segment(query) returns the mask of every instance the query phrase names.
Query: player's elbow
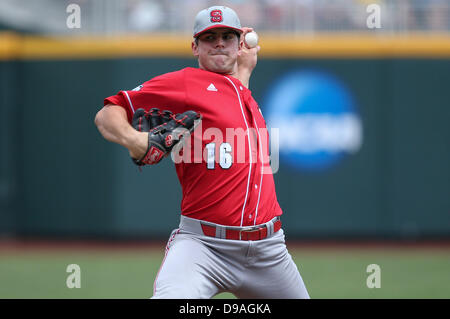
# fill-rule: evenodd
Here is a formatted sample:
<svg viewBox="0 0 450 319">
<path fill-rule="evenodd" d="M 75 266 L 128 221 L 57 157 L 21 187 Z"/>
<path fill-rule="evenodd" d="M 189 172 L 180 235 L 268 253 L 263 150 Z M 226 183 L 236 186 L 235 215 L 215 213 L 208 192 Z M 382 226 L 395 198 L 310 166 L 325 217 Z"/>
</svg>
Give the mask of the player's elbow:
<svg viewBox="0 0 450 319">
<path fill-rule="evenodd" d="M 127 136 L 130 127 L 131 127 L 128 123 L 125 110 L 121 106 L 107 105 L 97 112 L 95 117 L 94 122 L 101 135 L 108 141 L 118 143 L 122 145 Z"/>
<path fill-rule="evenodd" d="M 100 125 L 101 126 L 102 121 L 101 116 L 102 118 L 102 114 L 101 114 L 103 109 L 99 110 L 96 114 L 94 121 L 94 123 L 97 127 L 98 129 Z"/>
<path fill-rule="evenodd" d="M 94 122 L 94 123 L 101 134 L 104 136 L 105 126 L 105 115 L 104 108 L 102 108 L 102 109 L 98 111 L 95 117 Z"/>
</svg>

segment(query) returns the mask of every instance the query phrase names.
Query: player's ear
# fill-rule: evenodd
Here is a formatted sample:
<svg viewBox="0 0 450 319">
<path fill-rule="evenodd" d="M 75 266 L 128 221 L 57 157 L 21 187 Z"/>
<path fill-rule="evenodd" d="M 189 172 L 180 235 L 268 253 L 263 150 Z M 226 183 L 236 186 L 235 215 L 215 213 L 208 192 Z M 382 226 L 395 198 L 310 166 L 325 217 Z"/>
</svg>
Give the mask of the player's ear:
<svg viewBox="0 0 450 319">
<path fill-rule="evenodd" d="M 194 57 L 198 57 L 199 55 L 198 49 L 198 45 L 196 41 L 194 39 L 191 44 L 191 46 L 193 54 Z"/>
</svg>

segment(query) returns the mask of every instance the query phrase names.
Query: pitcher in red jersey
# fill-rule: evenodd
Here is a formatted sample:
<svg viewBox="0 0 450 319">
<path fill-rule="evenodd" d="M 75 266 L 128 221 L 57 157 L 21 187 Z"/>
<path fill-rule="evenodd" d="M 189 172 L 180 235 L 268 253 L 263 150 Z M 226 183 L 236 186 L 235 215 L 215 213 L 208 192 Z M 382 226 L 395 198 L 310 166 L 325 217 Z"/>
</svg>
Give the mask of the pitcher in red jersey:
<svg viewBox="0 0 450 319">
<path fill-rule="evenodd" d="M 282 211 L 277 200 L 272 172 L 267 160 L 269 155 L 267 129 L 263 116 L 248 87 L 251 74 L 257 62 L 258 47 L 250 49 L 245 46 L 243 35 L 253 29 L 242 28 L 237 14 L 229 7 L 215 6 L 198 12 L 195 21 L 192 46 L 193 55 L 198 58 L 199 68 L 188 68 L 158 76 L 144 83 L 134 90 L 121 92 L 104 100 L 104 106 L 96 115 L 95 123 L 105 139 L 127 147 L 132 158 L 141 158 L 148 146 L 148 133 L 135 130 L 130 124 L 136 110 L 155 108 L 171 111 L 176 114 L 192 110 L 202 115 L 202 121 L 185 145 L 192 155 L 174 163 L 182 189 L 180 226 L 172 232 L 167 245 L 165 257 L 155 280 L 153 298 L 210 298 L 221 292 L 230 292 L 240 298 L 309 298 L 301 276 L 286 247 L 281 222 Z M 200 156 L 195 149 L 196 144 L 200 146 Z"/>
</svg>

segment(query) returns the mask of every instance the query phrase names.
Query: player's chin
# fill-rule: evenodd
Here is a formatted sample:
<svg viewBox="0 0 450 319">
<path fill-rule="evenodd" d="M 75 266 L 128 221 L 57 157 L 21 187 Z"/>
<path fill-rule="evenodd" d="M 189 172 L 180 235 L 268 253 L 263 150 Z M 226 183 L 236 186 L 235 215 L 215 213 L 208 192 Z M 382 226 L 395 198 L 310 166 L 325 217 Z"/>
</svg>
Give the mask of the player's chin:
<svg viewBox="0 0 450 319">
<path fill-rule="evenodd" d="M 220 60 L 216 60 L 209 64 L 209 70 L 216 73 L 227 74 L 229 74 L 233 69 L 233 65 L 228 61 Z"/>
<path fill-rule="evenodd" d="M 232 73 L 232 69 L 226 68 L 215 68 L 211 70 L 209 70 L 215 73 L 222 74 L 230 74 Z"/>
</svg>

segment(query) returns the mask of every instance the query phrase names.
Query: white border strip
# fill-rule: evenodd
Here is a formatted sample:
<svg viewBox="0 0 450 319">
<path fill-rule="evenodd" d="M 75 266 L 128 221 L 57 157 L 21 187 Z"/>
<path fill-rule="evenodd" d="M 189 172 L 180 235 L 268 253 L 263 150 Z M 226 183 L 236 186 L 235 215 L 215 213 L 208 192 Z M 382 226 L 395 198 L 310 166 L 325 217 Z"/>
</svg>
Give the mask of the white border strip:
<svg viewBox="0 0 450 319">
<path fill-rule="evenodd" d="M 250 136 L 251 135 L 247 134 L 248 138 L 249 148 L 249 159 L 250 157 L 249 169 L 246 193 L 242 210 L 241 217 L 241 221 L 240 228 L 243 225 L 244 213 L 247 200 L 249 191 L 250 180 L 252 164 L 252 153 L 250 140 Z M 233 81 L 226 76 L 224 76 L 232 85 L 234 88 L 238 97 L 239 102 L 242 114 L 245 124 L 247 128 L 247 132 L 249 133 L 249 129 L 245 116 L 239 92 Z"/>
</svg>

